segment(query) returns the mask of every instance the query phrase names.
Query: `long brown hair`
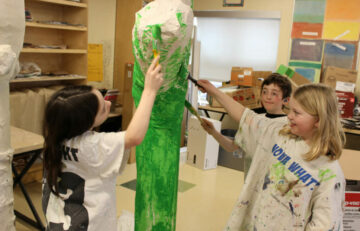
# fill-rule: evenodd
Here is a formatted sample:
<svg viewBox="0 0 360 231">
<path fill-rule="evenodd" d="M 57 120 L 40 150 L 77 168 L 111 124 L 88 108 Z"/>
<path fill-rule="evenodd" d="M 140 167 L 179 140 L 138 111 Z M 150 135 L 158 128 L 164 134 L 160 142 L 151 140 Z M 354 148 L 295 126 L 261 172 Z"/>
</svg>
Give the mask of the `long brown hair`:
<svg viewBox="0 0 360 231">
<path fill-rule="evenodd" d="M 315 117 L 319 120 L 319 125 L 313 134 L 311 147 L 309 152 L 304 155 L 303 158 L 308 161 L 316 159 L 322 155 L 328 156 L 332 161 L 340 158 L 345 141 L 345 135 L 340 120 L 335 91 L 331 88 L 322 84 L 307 84 L 301 86 L 294 91 L 293 97 L 307 113 Z M 290 126 L 285 126 L 280 132 L 281 135 L 286 135 L 291 137 L 295 137 L 290 131 Z"/>
<path fill-rule="evenodd" d="M 53 94 L 46 106 L 43 125 L 44 147 L 43 153 L 44 157 L 43 161 L 44 165 L 44 172 L 47 183 L 51 190 L 55 195 L 59 196 L 58 181 L 58 177 L 60 176 L 62 167 L 62 153 L 61 149 L 64 141 L 80 135 L 89 130 L 93 126 L 96 115 L 98 111 L 99 103 L 97 96 L 92 91 L 92 86 L 80 85 L 78 86 L 74 86 L 66 87 Z"/>
</svg>

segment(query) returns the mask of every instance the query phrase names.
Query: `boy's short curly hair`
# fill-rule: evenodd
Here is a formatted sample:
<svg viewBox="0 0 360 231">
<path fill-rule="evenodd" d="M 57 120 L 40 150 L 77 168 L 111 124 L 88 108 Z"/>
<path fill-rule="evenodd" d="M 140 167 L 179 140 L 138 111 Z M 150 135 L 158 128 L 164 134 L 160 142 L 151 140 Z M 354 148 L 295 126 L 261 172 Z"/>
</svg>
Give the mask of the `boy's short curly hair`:
<svg viewBox="0 0 360 231">
<path fill-rule="evenodd" d="M 283 99 L 291 96 L 292 91 L 292 87 L 290 81 L 285 77 L 280 74 L 276 73 L 273 73 L 270 75 L 262 82 L 261 89 L 262 90 L 265 85 L 268 85 L 273 84 L 277 86 L 281 89 L 283 97 Z"/>
</svg>

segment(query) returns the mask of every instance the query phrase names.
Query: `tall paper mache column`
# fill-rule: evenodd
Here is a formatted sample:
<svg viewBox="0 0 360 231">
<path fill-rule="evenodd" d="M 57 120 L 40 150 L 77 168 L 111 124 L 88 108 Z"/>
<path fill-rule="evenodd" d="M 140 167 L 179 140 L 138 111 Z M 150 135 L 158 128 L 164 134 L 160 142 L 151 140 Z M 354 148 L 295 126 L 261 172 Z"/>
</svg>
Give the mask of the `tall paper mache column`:
<svg viewBox="0 0 360 231">
<path fill-rule="evenodd" d="M 0 230 L 15 231 L 15 227 L 14 224 L 15 218 L 13 210 L 13 204 L 14 200 L 13 195 L 13 183 L 11 165 L 13 151 L 10 144 L 10 117 L 9 94 L 9 83 L 10 79 L 15 77 L 19 70 L 18 57 L 23 44 L 25 25 L 24 2 L 23 0 L 10 1 L 6 0 L 0 0 Z"/>
<path fill-rule="evenodd" d="M 168 231 L 175 230 L 176 226 L 177 193 L 178 183 L 180 137 L 185 98 L 188 84 L 187 78 L 191 43 L 190 42 L 193 24 L 192 0 L 155 0 L 136 13 L 136 19 L 133 31 L 133 51 L 135 56 L 134 75 L 132 92 L 136 106 L 138 106 L 144 86 L 144 76 L 154 57 L 154 53 L 160 53 L 160 62 L 164 76 L 164 83 L 156 98 L 152 113 L 148 131 L 143 142 L 136 149 L 137 177 L 135 208 L 135 230 L 141 231 L 150 230 L 164 230 Z"/>
</svg>

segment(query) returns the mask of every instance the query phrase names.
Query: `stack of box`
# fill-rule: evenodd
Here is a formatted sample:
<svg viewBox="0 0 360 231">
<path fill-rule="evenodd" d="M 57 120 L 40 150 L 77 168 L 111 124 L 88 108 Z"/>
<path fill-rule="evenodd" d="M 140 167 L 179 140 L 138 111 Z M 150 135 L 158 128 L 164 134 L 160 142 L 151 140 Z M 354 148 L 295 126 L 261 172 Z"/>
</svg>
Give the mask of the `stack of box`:
<svg viewBox="0 0 360 231">
<path fill-rule="evenodd" d="M 253 71 L 253 69 L 249 67 L 232 67 L 230 84 L 234 86 L 242 86 L 257 87 L 261 87 L 262 81 L 272 74 L 272 72 L 270 71 Z"/>
<path fill-rule="evenodd" d="M 244 106 L 256 108 L 261 106 L 260 99 L 260 89 L 262 81 L 269 76 L 273 72 L 269 71 L 253 71 L 253 69 L 249 67 L 232 67 L 230 84 L 224 86 L 219 89 L 230 96 L 236 101 L 240 103 Z M 222 107 L 222 105 L 212 97 L 208 95 L 208 99 L 210 106 L 215 107 Z"/>
<path fill-rule="evenodd" d="M 354 93 L 357 76 L 357 71 L 340 68 L 336 67 L 331 66 L 327 67 L 323 76 L 322 77 L 321 82 L 335 89 L 337 94 L 339 111 L 342 118 L 349 118 L 353 117 L 353 111 L 354 107 L 355 99 Z"/>
<path fill-rule="evenodd" d="M 260 102 L 260 89 L 257 87 L 249 87 L 235 86 L 232 86 L 228 87 L 222 87 L 218 89 L 228 95 L 236 101 L 240 103 L 244 106 L 250 107 L 256 107 L 261 105 Z M 208 95 L 208 99 L 210 106 L 215 107 L 222 107 L 222 106 L 216 99 L 211 96 Z"/>
<path fill-rule="evenodd" d="M 236 86 L 240 85 L 247 86 L 254 86 L 252 74 L 253 70 L 251 67 L 232 67 L 231 74 L 231 79 L 230 81 L 231 85 Z"/>
</svg>

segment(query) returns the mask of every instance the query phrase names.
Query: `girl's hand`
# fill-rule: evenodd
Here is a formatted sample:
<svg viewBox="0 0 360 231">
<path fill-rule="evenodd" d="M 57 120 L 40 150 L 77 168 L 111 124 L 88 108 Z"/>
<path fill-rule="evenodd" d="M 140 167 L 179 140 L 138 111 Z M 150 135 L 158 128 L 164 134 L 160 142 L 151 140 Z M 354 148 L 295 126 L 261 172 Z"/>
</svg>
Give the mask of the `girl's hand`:
<svg viewBox="0 0 360 231">
<path fill-rule="evenodd" d="M 197 83 L 202 87 L 200 88 L 199 86 L 199 89 L 201 92 L 211 94 L 209 95 L 214 95 L 214 94 L 218 89 L 207 80 L 198 80 Z"/>
<path fill-rule="evenodd" d="M 157 64 L 160 58 L 160 56 L 156 57 L 158 58 L 153 59 L 153 60 L 147 71 L 145 78 L 144 90 L 149 90 L 155 92 L 159 91 L 158 90 L 161 86 L 163 82 L 163 73 L 161 73 L 161 67 L 160 63 L 158 66 Z"/>
<path fill-rule="evenodd" d="M 215 130 L 213 123 L 203 118 L 202 117 L 202 121 L 201 125 L 208 134 L 213 135 L 213 134 Z"/>
</svg>

